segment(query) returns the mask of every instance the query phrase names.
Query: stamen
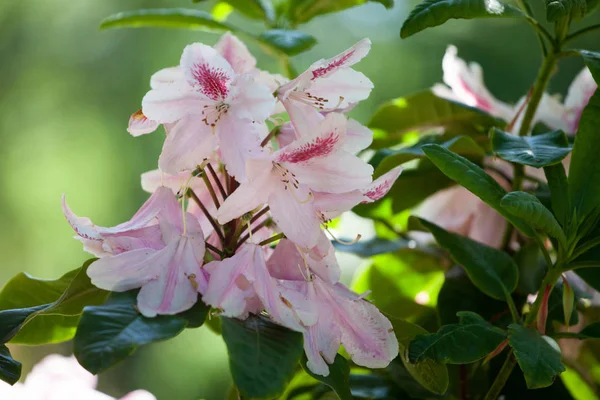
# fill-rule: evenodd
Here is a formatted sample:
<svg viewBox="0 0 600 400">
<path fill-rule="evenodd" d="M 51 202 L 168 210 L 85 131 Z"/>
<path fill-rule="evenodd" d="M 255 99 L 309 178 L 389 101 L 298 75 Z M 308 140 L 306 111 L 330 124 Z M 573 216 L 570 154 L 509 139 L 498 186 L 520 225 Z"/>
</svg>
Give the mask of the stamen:
<svg viewBox="0 0 600 400">
<path fill-rule="evenodd" d="M 324 230 L 331 236 L 334 241 L 343 245 L 352 245 L 356 243 L 361 239 L 362 235 L 358 234 L 354 240 L 348 242 L 337 238 L 329 229 L 328 227 L 324 225 Z"/>
<path fill-rule="evenodd" d="M 310 268 L 303 252 L 301 248 L 296 245 L 297 250 L 303 260 L 306 271 L 306 275 L 304 275 L 304 273 L 299 263 L 297 266 L 301 274 L 306 282 L 308 282 L 312 281 L 312 275 L 310 271 Z"/>
</svg>

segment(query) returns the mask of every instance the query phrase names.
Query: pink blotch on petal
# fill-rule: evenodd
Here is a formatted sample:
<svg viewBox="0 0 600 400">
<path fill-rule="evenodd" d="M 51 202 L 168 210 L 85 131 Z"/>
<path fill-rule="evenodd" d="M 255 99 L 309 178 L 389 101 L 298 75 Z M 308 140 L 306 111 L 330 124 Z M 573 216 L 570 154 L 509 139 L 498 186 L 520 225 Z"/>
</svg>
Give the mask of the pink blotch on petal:
<svg viewBox="0 0 600 400">
<path fill-rule="evenodd" d="M 402 171 L 401 167 L 393 170 L 387 173 L 376 180 L 375 180 L 365 192 L 363 192 L 363 195 L 372 201 L 376 201 L 380 199 L 386 195 L 389 191 Z M 370 202 L 368 200 L 364 200 L 362 204 Z"/>
<path fill-rule="evenodd" d="M 229 86 L 230 78 L 225 71 L 210 66 L 206 64 L 194 64 L 191 69 L 191 73 L 196 82 L 195 88 L 206 96 L 212 100 L 217 101 L 225 99 L 229 93 Z"/>
<path fill-rule="evenodd" d="M 323 157 L 329 155 L 334 149 L 340 138 L 338 132 L 334 131 L 323 137 L 318 137 L 311 141 L 289 152 L 285 152 L 280 155 L 277 160 L 279 162 L 284 162 L 297 163 L 304 162 L 316 157 Z"/>
</svg>

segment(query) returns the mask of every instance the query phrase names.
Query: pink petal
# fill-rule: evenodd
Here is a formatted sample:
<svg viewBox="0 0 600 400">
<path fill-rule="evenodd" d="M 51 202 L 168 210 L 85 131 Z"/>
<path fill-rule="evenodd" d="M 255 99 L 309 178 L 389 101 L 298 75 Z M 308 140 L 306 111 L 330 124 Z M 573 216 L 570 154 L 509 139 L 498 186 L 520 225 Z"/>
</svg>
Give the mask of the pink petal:
<svg viewBox="0 0 600 400">
<path fill-rule="evenodd" d="M 214 47 L 217 51 L 231 66 L 237 74 L 243 74 L 252 72 L 256 66 L 256 60 L 249 51 L 243 42 L 241 41 L 235 36 L 229 32 L 226 32 L 219 40 Z"/>
<path fill-rule="evenodd" d="M 202 94 L 206 98 L 216 102 L 224 101 L 229 95 L 231 82 L 234 78 L 235 74 L 230 64 L 214 49 L 201 43 L 196 43 L 186 46 L 182 55 L 180 64 L 184 71 L 185 77 L 188 83 L 195 92 Z"/>
<path fill-rule="evenodd" d="M 345 138 L 347 121 L 343 114 L 332 113 L 319 123 L 318 128 L 315 133 L 309 134 L 300 132 L 300 138 L 275 153 L 274 158 L 276 162 L 293 164 L 304 163 L 310 160 L 326 157 L 340 149 Z M 298 133 L 297 125 L 296 129 Z"/>
<path fill-rule="evenodd" d="M 174 83 L 183 82 L 185 79 L 184 75 L 183 70 L 179 65 L 174 67 L 170 67 L 160 70 L 151 76 L 150 85 L 151 89 L 156 89 L 174 84 Z"/>
<path fill-rule="evenodd" d="M 171 245 L 158 251 L 150 248 L 142 248 L 102 258 L 91 264 L 87 271 L 88 276 L 91 278 L 92 284 L 102 289 L 113 291 L 121 292 L 141 287 L 150 281 L 157 278 L 164 265 L 172 255 L 170 254 L 175 251 Z"/>
<path fill-rule="evenodd" d="M 215 138 L 212 132 L 212 128 L 204 123 L 201 116 L 187 116 L 179 121 L 168 133 L 159 160 L 159 165 L 160 169 L 172 175 L 176 175 L 183 171 L 192 171 L 207 158 L 211 157 L 215 149 Z"/>
<path fill-rule="evenodd" d="M 314 81 L 309 90 L 311 95 L 323 99 L 323 110 L 331 111 L 343 109 L 351 105 L 367 98 L 373 88 L 373 83 L 362 73 L 349 68 L 344 68 L 331 73 L 326 79 L 319 79 Z"/>
<path fill-rule="evenodd" d="M 341 276 L 341 270 L 336 260 L 335 249 L 326 235 L 321 231 L 317 244 L 306 253 L 306 258 L 312 272 L 325 281 L 333 284 L 339 281 Z"/>
<path fill-rule="evenodd" d="M 275 106 L 275 100 L 269 87 L 259 82 L 255 81 L 253 77 L 249 75 L 240 75 L 233 81 L 231 89 L 233 96 L 229 102 L 230 106 L 229 113 L 240 119 L 246 119 L 262 123 L 267 118 L 271 115 Z"/>
<path fill-rule="evenodd" d="M 323 115 L 313 105 L 298 101 L 292 98 L 289 98 L 282 102 L 290 118 L 290 120 L 293 126 L 293 130 L 296 138 L 301 138 L 304 136 L 309 137 L 313 137 L 315 131 L 319 132 L 319 125 L 324 119 Z"/>
<path fill-rule="evenodd" d="M 370 185 L 367 188 L 362 190 L 363 194 L 366 198 L 364 202 L 373 202 L 378 200 L 385 196 L 389 191 L 401 173 L 402 171 L 402 167 L 398 167 L 386 173 L 377 179 Z"/>
<path fill-rule="evenodd" d="M 302 281 L 308 278 L 307 273 L 301 271 L 305 269 L 305 268 L 303 259 L 295 244 L 291 241 L 283 238 L 277 245 L 274 252 L 269 258 L 267 264 L 270 275 L 277 279 L 292 281 Z"/>
<path fill-rule="evenodd" d="M 148 118 L 164 124 L 175 122 L 188 115 L 200 115 L 205 106 L 213 104 L 211 100 L 207 99 L 204 95 L 196 91 L 186 82 L 175 82 L 170 85 L 162 85 L 149 91 L 142 100 L 142 110 L 144 114 Z"/>
<path fill-rule="evenodd" d="M 311 80 L 315 80 L 321 78 L 329 77 L 331 74 L 340 69 L 349 67 L 357 63 L 369 53 L 371 46 L 371 41 L 368 39 L 363 39 L 350 48 L 339 54 L 327 60 L 318 61 L 309 68 L 312 74 Z"/>
<path fill-rule="evenodd" d="M 37 363 L 28 375 L 25 381 L 25 385 L 29 388 L 36 387 L 40 392 L 51 391 L 59 386 L 66 385 L 78 387 L 81 389 L 94 389 L 97 384 L 97 377 L 93 375 L 80 366 L 75 357 L 67 357 L 57 354 L 50 354 Z"/>
<path fill-rule="evenodd" d="M 221 261 L 214 261 L 209 263 L 204 266 L 210 273 L 210 278 L 208 283 L 208 287 L 202 298 L 205 303 L 219 309 L 223 310 L 223 315 L 230 317 L 240 317 L 246 314 L 246 302 L 255 295 L 253 287 L 243 284 L 248 282 L 244 275 L 245 273 L 252 272 L 253 258 L 253 249 L 249 246 L 243 246 L 233 257 L 227 258 Z"/>
<path fill-rule="evenodd" d="M 165 173 L 159 169 L 144 172 L 141 176 L 141 185 L 143 190 L 150 193 L 155 192 L 158 188 L 163 186 L 169 188 L 175 193 L 177 193 L 189 179 L 192 171 L 186 171 L 173 175 Z M 200 186 L 198 180 L 192 179 L 191 184 L 192 187 L 196 186 L 196 187 Z"/>
<path fill-rule="evenodd" d="M 363 188 L 372 182 L 373 167 L 361 159 L 344 151 L 339 151 L 329 157 L 315 158 L 303 165 L 286 163 L 285 165 L 289 170 L 295 174 L 298 181 L 316 191 L 335 193 L 340 193 L 349 192 L 356 189 Z"/>
<path fill-rule="evenodd" d="M 238 120 L 229 115 L 219 121 L 217 125 L 216 130 L 219 140 L 220 155 L 226 167 L 228 173 L 233 176 L 240 182 L 246 181 L 246 164 L 247 160 L 261 156 L 263 152 L 261 146 L 261 136 L 266 129 L 265 125 L 245 120 Z"/>
<path fill-rule="evenodd" d="M 202 258 L 197 257 L 204 254 L 204 240 L 197 240 L 192 236 L 185 236 L 170 243 L 168 248 L 176 250 L 168 252 L 170 257 L 165 257 L 158 278 L 147 283 L 143 286 L 138 295 L 138 308 L 145 317 L 153 317 L 158 314 L 165 315 L 173 315 L 191 308 L 196 302 L 200 285 L 204 285 L 204 291 L 207 283 L 202 281 L 204 275 L 200 269 L 203 262 Z M 201 250 L 193 248 L 202 246 Z"/>
<path fill-rule="evenodd" d="M 129 251 L 142 248 L 147 248 L 157 250 L 161 250 L 164 246 L 163 235 L 159 226 L 155 225 L 146 227 L 121 233 L 111 234 L 109 233 L 103 234 L 104 240 L 103 248 L 110 251 L 114 255 Z"/>
<path fill-rule="evenodd" d="M 146 117 L 141 110 L 139 110 L 131 115 L 128 126 L 127 131 L 133 136 L 138 136 L 149 133 L 154 132 L 158 128 L 159 124 L 157 121 L 151 120 Z"/>
<path fill-rule="evenodd" d="M 317 244 L 318 237 L 320 230 L 320 222 L 314 210 L 312 202 L 313 202 L 310 192 L 306 186 L 301 185 L 296 189 L 291 187 L 287 190 L 284 185 L 279 185 L 269 198 L 268 201 L 273 219 L 281 230 L 285 233 L 286 237 L 301 247 L 310 248 Z"/>
<path fill-rule="evenodd" d="M 344 150 L 352 154 L 355 154 L 369 147 L 373 140 L 373 132 L 368 128 L 357 121 L 351 118 L 347 121 L 347 132 L 343 147 Z"/>
<path fill-rule="evenodd" d="M 148 392 L 144 390 L 136 390 L 134 391 L 129 393 L 120 399 L 121 400 L 156 400 L 156 397 L 149 392 Z"/>
</svg>

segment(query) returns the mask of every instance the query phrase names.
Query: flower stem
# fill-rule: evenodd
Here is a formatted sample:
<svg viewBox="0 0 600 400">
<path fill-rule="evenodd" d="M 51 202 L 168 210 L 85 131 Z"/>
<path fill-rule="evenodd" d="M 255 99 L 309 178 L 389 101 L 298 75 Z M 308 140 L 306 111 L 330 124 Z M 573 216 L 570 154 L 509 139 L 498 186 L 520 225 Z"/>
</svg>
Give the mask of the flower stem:
<svg viewBox="0 0 600 400">
<path fill-rule="evenodd" d="M 202 171 L 201 177 L 205 184 L 209 192 L 213 202 L 217 208 L 217 210 L 220 206 L 220 204 L 213 187 L 205 171 Z"/>
<path fill-rule="evenodd" d="M 249 233 L 245 235 L 239 240 L 235 246 L 235 249 L 239 248 L 240 246 L 250 238 L 251 234 L 255 233 L 270 223 L 270 218 L 268 218 L 253 228 L 252 229 Z"/>
<path fill-rule="evenodd" d="M 192 189 L 188 189 L 187 193 L 188 197 L 192 198 L 197 204 L 212 226 L 215 232 L 218 236 L 220 240 L 222 246 L 225 244 L 225 239 L 220 227 L 211 215 L 195 193 Z"/>
<path fill-rule="evenodd" d="M 212 245 L 209 243 L 205 242 L 205 246 L 210 250 L 215 253 L 221 257 L 221 259 L 224 258 L 225 254 L 220 250 L 216 247 Z"/>
<path fill-rule="evenodd" d="M 207 164 L 207 168 L 213 179 L 216 183 L 220 193 L 224 201 L 227 198 L 227 194 L 223 186 L 211 164 L 209 164 L 211 163 Z"/>
<path fill-rule="evenodd" d="M 497 400 L 498 397 L 502 389 L 505 385 L 511 374 L 513 369 L 517 362 L 511 350 L 508 354 L 506 359 L 503 365 L 497 375 L 492 385 L 486 395 L 484 400 Z"/>
</svg>

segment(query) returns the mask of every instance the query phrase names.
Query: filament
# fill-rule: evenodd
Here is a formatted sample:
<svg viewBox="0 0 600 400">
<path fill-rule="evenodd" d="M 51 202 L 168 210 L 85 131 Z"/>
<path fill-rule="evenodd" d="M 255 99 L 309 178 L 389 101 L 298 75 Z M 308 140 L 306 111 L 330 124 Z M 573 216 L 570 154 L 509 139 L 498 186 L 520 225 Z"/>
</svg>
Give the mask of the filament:
<svg viewBox="0 0 600 400">
<path fill-rule="evenodd" d="M 354 240 L 350 241 L 345 241 L 337 238 L 329 229 L 326 225 L 323 225 L 325 231 L 331 236 L 334 241 L 343 245 L 352 245 L 356 243 L 360 240 L 362 236 L 361 234 L 357 234 L 356 238 Z"/>
</svg>

